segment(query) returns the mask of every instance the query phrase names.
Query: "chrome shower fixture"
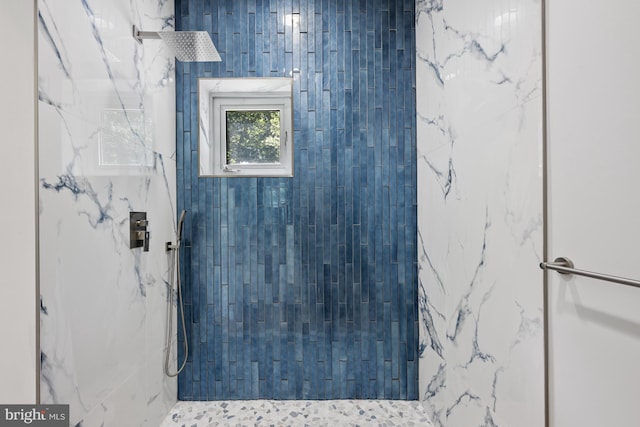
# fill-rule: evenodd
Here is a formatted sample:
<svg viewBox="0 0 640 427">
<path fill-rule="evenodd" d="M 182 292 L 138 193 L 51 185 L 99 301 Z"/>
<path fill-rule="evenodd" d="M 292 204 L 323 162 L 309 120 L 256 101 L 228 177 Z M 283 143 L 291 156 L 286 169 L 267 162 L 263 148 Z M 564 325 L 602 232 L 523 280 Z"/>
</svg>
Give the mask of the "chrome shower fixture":
<svg viewBox="0 0 640 427">
<path fill-rule="evenodd" d="M 209 35 L 206 31 L 141 31 L 134 24 L 133 29 L 133 36 L 140 44 L 145 39 L 162 39 L 169 47 L 173 52 L 176 58 L 182 62 L 220 62 L 221 58 Z"/>
</svg>

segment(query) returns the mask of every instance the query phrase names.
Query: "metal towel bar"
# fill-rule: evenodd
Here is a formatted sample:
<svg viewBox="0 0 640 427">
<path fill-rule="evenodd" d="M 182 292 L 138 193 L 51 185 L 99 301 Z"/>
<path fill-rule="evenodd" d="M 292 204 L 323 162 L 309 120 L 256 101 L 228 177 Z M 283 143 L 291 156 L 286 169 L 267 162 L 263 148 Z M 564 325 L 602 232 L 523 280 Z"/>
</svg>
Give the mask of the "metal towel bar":
<svg viewBox="0 0 640 427">
<path fill-rule="evenodd" d="M 563 257 L 558 257 L 552 262 L 541 262 L 539 266 L 542 270 L 546 269 L 558 271 L 561 274 L 573 274 L 616 283 L 636 287 L 640 287 L 640 281 L 626 278 L 582 270 L 576 269 L 575 270 L 573 262 L 569 258 Z"/>
</svg>

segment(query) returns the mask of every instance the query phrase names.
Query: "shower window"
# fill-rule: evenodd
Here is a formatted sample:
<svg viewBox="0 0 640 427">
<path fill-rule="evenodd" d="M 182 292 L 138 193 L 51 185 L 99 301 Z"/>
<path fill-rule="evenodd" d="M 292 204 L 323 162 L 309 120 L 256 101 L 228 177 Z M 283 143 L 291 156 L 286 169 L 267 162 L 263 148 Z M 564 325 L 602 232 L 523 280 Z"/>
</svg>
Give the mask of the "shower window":
<svg viewBox="0 0 640 427">
<path fill-rule="evenodd" d="M 290 121 L 286 119 L 287 115 L 287 98 L 233 98 L 219 97 L 213 99 L 213 120 L 214 146 L 218 147 L 217 165 L 221 173 L 225 176 L 230 174 L 244 176 L 291 176 Z"/>
<path fill-rule="evenodd" d="M 235 108 L 225 110 L 226 123 L 225 127 L 226 133 L 225 137 L 226 147 L 225 151 L 227 164 L 281 164 L 280 158 L 281 124 L 279 110 L 240 110 Z"/>
<path fill-rule="evenodd" d="M 285 79 L 201 79 L 210 84 L 212 80 L 217 82 L 214 90 L 209 91 L 209 129 L 201 129 L 205 122 L 201 119 L 200 142 L 200 175 L 206 175 L 230 177 L 246 176 L 293 177 L 292 104 L 289 81 L 286 91 L 272 89 L 273 80 L 287 80 Z M 203 153 L 210 153 L 210 159 L 203 158 Z M 200 114 L 208 112 L 201 108 Z M 226 86 L 228 90 L 220 90 Z"/>
</svg>

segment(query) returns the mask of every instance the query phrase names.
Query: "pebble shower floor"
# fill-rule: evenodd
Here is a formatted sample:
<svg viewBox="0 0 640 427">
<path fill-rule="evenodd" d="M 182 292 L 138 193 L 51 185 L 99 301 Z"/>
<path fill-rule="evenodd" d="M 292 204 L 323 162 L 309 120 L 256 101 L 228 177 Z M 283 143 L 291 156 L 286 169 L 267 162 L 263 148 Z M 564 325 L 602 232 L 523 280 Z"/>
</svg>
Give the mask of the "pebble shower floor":
<svg viewBox="0 0 640 427">
<path fill-rule="evenodd" d="M 259 426 L 311 426 L 315 427 L 326 426 L 338 427 L 349 426 L 407 426 L 434 427 L 419 401 L 351 400 L 278 400 L 237 400 L 235 401 L 208 401 L 204 402 L 182 401 L 177 403 L 162 423 L 160 427 Z"/>
</svg>

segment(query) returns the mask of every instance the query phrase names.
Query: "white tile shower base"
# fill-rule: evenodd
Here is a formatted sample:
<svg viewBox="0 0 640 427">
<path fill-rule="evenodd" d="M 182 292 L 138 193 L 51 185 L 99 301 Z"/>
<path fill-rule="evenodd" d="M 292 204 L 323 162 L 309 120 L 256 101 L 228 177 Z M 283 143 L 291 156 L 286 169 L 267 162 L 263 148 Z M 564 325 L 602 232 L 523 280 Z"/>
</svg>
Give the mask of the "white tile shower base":
<svg viewBox="0 0 640 427">
<path fill-rule="evenodd" d="M 259 426 L 330 426 L 334 427 L 351 426 L 410 426 L 433 427 L 422 405 L 417 401 L 355 400 L 291 400 L 287 401 L 263 400 L 248 400 L 243 401 L 207 401 L 203 402 L 183 401 L 177 403 L 159 427 Z"/>
</svg>

